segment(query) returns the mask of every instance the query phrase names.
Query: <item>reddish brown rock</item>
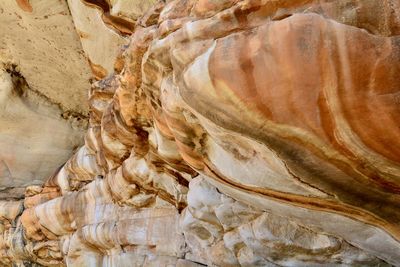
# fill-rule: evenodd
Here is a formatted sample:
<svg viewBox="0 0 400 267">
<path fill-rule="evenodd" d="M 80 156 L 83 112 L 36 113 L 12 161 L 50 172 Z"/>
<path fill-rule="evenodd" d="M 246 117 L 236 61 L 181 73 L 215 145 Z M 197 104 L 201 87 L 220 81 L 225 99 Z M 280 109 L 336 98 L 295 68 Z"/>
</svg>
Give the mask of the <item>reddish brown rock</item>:
<svg viewBox="0 0 400 267">
<path fill-rule="evenodd" d="M 118 56 L 114 73 L 92 84 L 89 94 L 90 124 L 82 147 L 41 187 L 28 187 L 24 202 L 14 203 L 13 209 L 3 207 L 5 231 L 1 247 L 6 265 L 13 260 L 37 262 L 44 265 L 93 266 L 196 266 L 200 264 L 212 266 L 400 266 L 400 171 L 399 100 L 400 44 L 398 37 L 400 20 L 398 1 L 305 1 L 189 1 L 158 2 L 137 20 L 128 44 Z"/>
</svg>

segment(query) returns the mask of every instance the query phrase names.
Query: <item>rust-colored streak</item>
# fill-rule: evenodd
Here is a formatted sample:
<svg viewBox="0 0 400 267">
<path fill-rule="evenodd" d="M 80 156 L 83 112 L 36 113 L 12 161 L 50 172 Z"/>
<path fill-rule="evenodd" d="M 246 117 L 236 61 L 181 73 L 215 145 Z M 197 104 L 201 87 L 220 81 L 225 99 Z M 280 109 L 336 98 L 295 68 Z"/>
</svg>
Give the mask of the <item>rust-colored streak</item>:
<svg viewBox="0 0 400 267">
<path fill-rule="evenodd" d="M 128 35 L 135 31 L 115 62 L 116 73 L 108 73 L 102 66 L 88 61 L 96 80 L 89 90 L 90 121 L 84 145 L 41 186 L 28 187 L 18 216 L 14 210 L 12 226 L 19 231 L 5 239 L 24 245 L 23 249 L 6 248 L 6 252 L 20 251 L 40 263 L 64 264 L 66 259 L 78 267 L 90 261 L 97 266 L 116 251 L 121 253 L 115 265 L 134 264 L 126 249 L 172 258 L 190 251 L 201 251 L 201 259 L 210 259 L 210 264 L 219 266 L 236 265 L 235 257 L 267 252 L 270 259 L 280 265 L 297 262 L 307 265 L 319 264 L 380 265 L 381 259 L 400 267 L 399 245 L 400 241 L 400 200 L 399 105 L 400 43 L 398 37 L 388 37 L 372 25 L 368 32 L 358 28 L 360 1 L 345 6 L 333 1 L 298 0 L 254 1 L 220 0 L 160 1 L 138 21 L 138 28 L 127 18 L 111 16 L 111 0 L 80 0 L 98 15 L 108 27 L 121 35 Z M 31 253 L 30 248 L 55 243 L 55 250 Z M 377 16 L 381 21 L 389 21 L 390 11 Z M 295 233 L 289 244 L 282 245 L 291 233 Z M 228 259 L 230 263 L 215 262 L 213 258 Z M 249 242 L 242 251 L 240 246 L 245 237 Z M 204 245 L 211 236 L 216 243 Z M 82 39 L 91 34 L 78 31 Z M 11 223 L 0 219 L 0 227 Z M 375 25 L 375 18 L 365 20 Z M 387 0 L 397 7 L 396 0 Z M 18 0 L 19 5 L 30 2 Z"/>
<path fill-rule="evenodd" d="M 375 37 L 349 27 L 336 27 L 317 16 L 295 17 L 260 27 L 255 31 L 219 40 L 210 60 L 210 68 L 211 78 L 218 94 L 226 87 L 250 112 L 258 113 L 264 118 L 278 123 L 300 128 L 313 134 L 345 155 L 358 166 L 363 167 L 356 168 L 373 182 L 388 190 L 399 192 L 400 188 L 396 183 L 396 179 L 387 174 L 380 174 L 376 167 L 369 163 L 370 159 L 364 158 L 356 152 L 367 153 L 366 149 L 348 145 L 353 143 L 350 139 L 345 140 L 343 136 L 353 132 L 359 137 L 366 148 L 387 158 L 389 163 L 395 166 L 400 162 L 399 143 L 399 123 L 397 118 L 400 113 L 395 96 L 398 92 L 398 80 L 399 70 L 397 47 L 390 47 L 390 41 Z M 317 30 L 325 26 L 326 38 L 336 40 L 334 35 L 344 35 L 343 40 L 349 36 L 360 41 L 353 45 L 347 43 L 330 46 L 321 41 L 322 31 Z M 357 44 L 368 44 L 371 50 L 367 57 L 360 55 L 364 49 Z M 373 51 L 381 51 L 383 59 L 373 68 L 378 55 Z M 351 127 L 346 128 L 335 123 L 344 121 Z M 325 60 L 321 60 L 325 53 L 329 53 Z M 227 107 L 235 104 L 225 101 Z M 349 62 L 342 62 L 346 57 Z M 347 51 L 342 47 L 349 47 Z"/>
<path fill-rule="evenodd" d="M 81 31 L 77 29 L 76 30 L 80 38 L 83 39 L 89 38 L 90 36 L 88 33 Z"/>
<path fill-rule="evenodd" d="M 248 193 L 249 194 L 256 194 L 260 196 L 291 205 L 306 208 L 313 210 L 340 214 L 340 215 L 358 220 L 384 229 L 395 239 L 400 241 L 400 226 L 395 223 L 390 223 L 365 210 L 333 200 L 329 200 L 318 198 L 306 197 L 298 195 L 286 193 L 287 192 L 279 192 L 271 189 L 248 186 L 232 181 L 216 171 L 216 169 L 211 162 L 205 159 L 205 166 L 204 170 L 207 175 L 217 181 L 226 185 Z"/>
<path fill-rule="evenodd" d="M 30 0 L 16 0 L 16 2 L 21 9 L 26 12 L 32 13 L 33 11 L 33 9 L 29 1 Z"/>
<path fill-rule="evenodd" d="M 371 71 L 377 59 L 384 58 L 388 68 L 398 65 L 398 52 L 388 45 L 390 38 L 373 36 L 352 27 L 333 23 L 320 16 L 310 14 L 293 16 L 285 20 L 271 23 L 253 30 L 219 39 L 208 60 L 207 72 L 212 82 L 212 87 L 200 81 L 198 87 L 195 79 L 180 91 L 184 101 L 192 108 L 217 125 L 234 132 L 242 134 L 267 145 L 286 165 L 289 171 L 306 183 L 336 197 L 330 200 L 314 198 L 307 198 L 258 187 L 248 187 L 233 181 L 232 177 L 226 177 L 225 182 L 248 193 L 256 192 L 295 205 L 337 213 L 383 228 L 400 241 L 400 229 L 398 223 L 400 216 L 398 209 L 400 187 L 395 172 L 389 175 L 384 170 L 389 161 L 384 158 L 371 161 L 367 153 L 374 152 L 394 161 L 393 171 L 398 165 L 398 120 L 393 119 L 398 112 L 398 107 L 394 107 L 395 99 L 390 95 L 398 92 L 398 81 L 393 78 L 398 71 L 397 67 L 382 72 L 380 65 Z M 193 167 L 201 170 L 201 164 L 194 160 L 193 149 L 185 138 L 178 136 L 176 141 L 184 159 Z M 337 35 L 346 40 L 357 41 L 353 48 L 346 50 L 352 43 L 339 44 L 335 42 Z M 346 136 L 359 136 L 364 146 L 357 146 Z M 308 138 L 296 131 L 292 133 L 287 126 L 311 134 Z M 357 44 L 362 44 L 371 50 L 366 57 L 362 56 L 364 49 Z M 378 110 L 382 110 L 381 117 L 385 124 L 379 124 Z M 386 94 L 384 101 L 378 103 L 382 93 Z M 353 81 L 344 75 L 352 75 L 357 78 Z M 367 140 L 358 132 L 364 129 Z M 392 135 L 386 142 L 386 131 Z M 179 128 L 178 121 L 170 127 Z M 370 80 L 373 70 L 375 74 L 374 80 Z M 210 167 L 215 172 L 219 171 L 217 167 Z M 353 61 L 358 68 L 352 69 Z M 356 130 L 355 124 L 361 129 Z"/>
<path fill-rule="evenodd" d="M 107 70 L 100 65 L 96 64 L 92 62 L 88 59 L 89 65 L 93 74 L 97 80 L 100 80 L 106 77 L 107 75 Z"/>
<path fill-rule="evenodd" d="M 110 4 L 105 0 L 82 0 L 83 3 L 89 6 L 97 8 L 101 10 L 102 12 L 102 19 L 105 24 L 110 27 L 117 31 L 122 35 L 131 35 L 133 32 L 135 28 L 135 23 L 132 22 L 120 17 L 114 16 L 110 14 Z"/>
</svg>

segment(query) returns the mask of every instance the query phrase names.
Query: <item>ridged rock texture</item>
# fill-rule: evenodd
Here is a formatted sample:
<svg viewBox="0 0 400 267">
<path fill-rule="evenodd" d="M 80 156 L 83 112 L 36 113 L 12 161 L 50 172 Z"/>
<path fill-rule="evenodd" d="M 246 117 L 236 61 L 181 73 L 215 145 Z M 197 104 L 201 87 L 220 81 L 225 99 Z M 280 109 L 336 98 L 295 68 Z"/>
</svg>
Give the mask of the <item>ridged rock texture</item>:
<svg viewBox="0 0 400 267">
<path fill-rule="evenodd" d="M 22 199 L 3 198 L 0 204 L 0 263 L 5 266 L 344 266 L 400 266 L 400 2 L 396 0 L 175 0 L 169 1 L 109 0 L 67 0 L 67 6 L 85 57 L 81 68 L 91 68 L 93 77 L 88 88 L 88 126 L 83 143 L 66 162 L 48 176 L 44 184 L 27 186 Z M 1 73 L 0 116 L 17 109 L 22 115 L 26 102 L 17 99 L 30 93 L 12 94 L 12 87 L 23 88 L 42 78 L 26 71 L 25 82 L 12 64 Z M 47 139 L 50 149 L 53 141 L 62 147 L 72 119 L 49 120 L 48 126 L 55 129 Z M 41 1 L 17 0 L 13 5 L 17 5 L 25 12 L 35 12 Z M 77 90 L 77 79 L 64 84 L 65 90 Z M 38 108 L 30 115 L 37 128 L 40 124 Z M 51 8 L 60 1 L 45 1 Z"/>
</svg>

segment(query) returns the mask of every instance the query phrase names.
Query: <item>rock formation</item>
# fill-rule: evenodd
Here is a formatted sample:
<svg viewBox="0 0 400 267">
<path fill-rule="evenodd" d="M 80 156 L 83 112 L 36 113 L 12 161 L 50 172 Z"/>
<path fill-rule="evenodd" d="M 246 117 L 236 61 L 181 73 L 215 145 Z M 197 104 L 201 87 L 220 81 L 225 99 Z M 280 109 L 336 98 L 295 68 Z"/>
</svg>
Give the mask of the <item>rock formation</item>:
<svg viewBox="0 0 400 267">
<path fill-rule="evenodd" d="M 343 1 L 317 0 L 179 0 L 153 2 L 114 0 L 110 1 L 68 0 L 71 17 L 87 58 L 94 77 L 89 90 L 88 105 L 88 126 L 82 146 L 41 185 L 27 186 L 23 199 L 4 199 L 0 204 L 0 261 L 2 265 L 88 266 L 400 266 L 400 87 L 400 2 L 396 0 L 347 0 Z M 4 69 L 0 88 L 23 88 L 14 68 Z M 58 130 L 57 144 L 62 145 L 72 119 L 53 121 L 49 117 L 48 124 Z M 17 0 L 18 6 L 27 12 L 34 12 L 40 1 Z M 24 113 L 23 103 L 15 100 L 15 109 Z M 5 99 L 12 99 L 11 89 L 2 90 Z M 37 113 L 29 113 L 33 120 L 38 120 Z M 14 110 L 11 105 L 3 114 Z"/>
<path fill-rule="evenodd" d="M 73 150 L 82 145 L 82 139 L 86 128 L 88 111 L 87 102 L 87 89 L 90 85 L 89 80 L 91 76 L 89 67 L 85 58 L 66 3 L 62 1 L 22 1 L 0 1 L 0 146 L 0 198 L 14 199 L 23 197 L 26 185 L 39 185 L 72 155 Z"/>
</svg>

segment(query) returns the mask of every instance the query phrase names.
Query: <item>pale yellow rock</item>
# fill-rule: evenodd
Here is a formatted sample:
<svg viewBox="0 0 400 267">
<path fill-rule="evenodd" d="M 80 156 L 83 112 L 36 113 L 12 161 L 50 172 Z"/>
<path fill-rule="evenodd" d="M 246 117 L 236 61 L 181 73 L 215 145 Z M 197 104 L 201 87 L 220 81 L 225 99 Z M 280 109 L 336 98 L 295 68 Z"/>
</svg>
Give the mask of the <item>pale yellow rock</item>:
<svg viewBox="0 0 400 267">
<path fill-rule="evenodd" d="M 111 7 L 110 11 L 111 15 L 122 17 L 133 21 L 137 20 L 140 16 L 153 6 L 157 1 L 155 0 L 139 1 L 141 0 L 110 0 Z"/>
<path fill-rule="evenodd" d="M 0 6 L 0 125 L 0 185 L 2 198 L 22 198 L 25 187 L 31 184 L 40 184 L 71 156 L 74 150 L 82 144 L 82 137 L 86 122 L 84 122 L 87 114 L 87 91 L 90 86 L 89 81 L 91 74 L 70 14 L 68 5 L 62 1 L 51 2 L 42 0 L 33 0 L 29 1 L 1 1 Z"/>
<path fill-rule="evenodd" d="M 49 98 L 55 103 L 60 104 L 64 111 L 78 112 L 83 114 L 87 113 L 87 91 L 89 87 L 90 70 L 82 51 L 82 47 L 66 2 L 62 1 L 33 0 L 27 1 L 20 1 L 9 0 L 0 2 L 0 22 L 1 26 L 0 33 L 0 62 L 13 63 L 17 65 L 22 75 L 27 81 L 31 89 L 39 92 Z M 33 11 L 28 12 L 19 7 L 18 2 L 28 2 Z"/>
<path fill-rule="evenodd" d="M 92 69 L 98 77 L 102 78 L 113 73 L 115 60 L 121 49 L 121 46 L 127 43 L 128 39 L 122 36 L 114 29 L 105 24 L 102 18 L 103 11 L 95 6 L 85 5 L 83 0 L 68 0 L 68 3 L 76 30 L 78 34 L 87 58 L 90 60 Z"/>
<path fill-rule="evenodd" d="M 33 184 L 40 184 L 69 158 L 74 150 L 81 144 L 84 130 L 76 120 L 77 119 L 66 120 L 61 117 L 62 112 L 57 105 L 48 103 L 47 99 L 40 96 L 32 92 L 26 92 L 20 95 L 18 90 L 31 90 L 26 88 L 14 88 L 18 85 L 13 84 L 10 74 L 0 69 L 0 187 L 2 191 L 0 194 L 1 198 L 22 198 L 26 186 Z"/>
</svg>

